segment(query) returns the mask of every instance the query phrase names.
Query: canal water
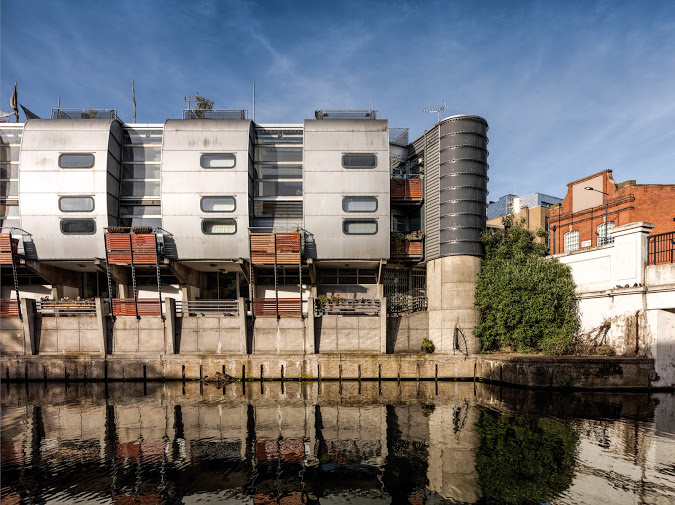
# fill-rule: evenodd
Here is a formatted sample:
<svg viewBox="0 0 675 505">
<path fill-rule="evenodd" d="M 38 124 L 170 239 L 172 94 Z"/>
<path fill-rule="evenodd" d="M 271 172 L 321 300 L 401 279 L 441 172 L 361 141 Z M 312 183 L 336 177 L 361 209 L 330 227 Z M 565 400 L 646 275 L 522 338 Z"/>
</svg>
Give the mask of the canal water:
<svg viewBox="0 0 675 505">
<path fill-rule="evenodd" d="M 393 382 L 251 383 L 220 386 L 196 383 L 128 383 L 2 384 L 1 503 L 51 504 L 82 503 L 111 504 L 350 504 L 512 504 L 531 503 L 570 504 L 675 504 L 675 396 L 671 393 L 539 392 L 463 382 Z"/>
</svg>

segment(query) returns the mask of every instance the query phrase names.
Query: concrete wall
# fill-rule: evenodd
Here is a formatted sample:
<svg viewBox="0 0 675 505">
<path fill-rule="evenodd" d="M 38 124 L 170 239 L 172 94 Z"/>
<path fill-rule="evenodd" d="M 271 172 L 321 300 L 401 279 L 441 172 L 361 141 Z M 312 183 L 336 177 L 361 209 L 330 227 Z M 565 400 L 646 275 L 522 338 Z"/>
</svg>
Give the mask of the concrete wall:
<svg viewBox="0 0 675 505">
<path fill-rule="evenodd" d="M 613 229 L 614 243 L 599 247 L 556 256 L 561 262 L 570 266 L 577 288 L 581 321 L 581 332 L 596 338 L 602 326 L 609 326 L 604 341 L 620 355 L 653 357 L 658 378 L 654 381 L 657 386 L 669 387 L 675 385 L 675 333 L 673 319 L 675 312 L 675 265 L 647 265 L 647 237 L 654 226 L 648 223 L 636 222 Z"/>
<path fill-rule="evenodd" d="M 228 353 L 246 355 L 246 319 L 244 313 L 239 316 L 208 315 L 198 316 L 185 316 L 176 318 L 176 353 L 184 354 L 195 353 L 224 354 Z"/>
<path fill-rule="evenodd" d="M 142 353 L 165 354 L 167 346 L 165 332 L 165 322 L 158 316 L 144 316 L 139 320 L 134 316 L 118 316 L 115 321 L 113 327 L 112 350 L 114 354 L 119 353 Z"/>
<path fill-rule="evenodd" d="M 6 356 L 13 355 L 18 355 L 31 354 L 30 340 L 24 338 L 24 326 L 19 317 L 3 317 L 0 321 L 0 355 Z"/>
<path fill-rule="evenodd" d="M 481 267 L 481 258 L 473 256 L 449 256 L 433 260 L 427 263 L 427 287 L 429 322 L 429 337 L 435 345 L 437 353 L 455 353 L 455 328 L 461 329 L 466 338 L 466 348 L 462 342 L 462 351 L 467 350 L 470 354 L 480 352 L 480 342 L 473 335 L 473 331 L 480 319 L 480 315 L 475 306 L 475 288 L 479 271 Z"/>
<path fill-rule="evenodd" d="M 362 315 L 358 316 L 342 315 L 325 315 L 314 319 L 316 351 L 321 353 L 342 352 L 370 352 L 379 354 L 381 349 L 382 333 L 382 322 L 380 316 L 372 316 Z"/>
<path fill-rule="evenodd" d="M 420 353 L 422 340 L 429 335 L 429 312 L 417 312 L 410 314 L 404 314 L 397 317 L 388 317 L 386 330 L 387 334 L 387 353 L 407 353 L 409 352 Z"/>
<path fill-rule="evenodd" d="M 35 316 L 35 333 L 39 354 L 53 354 L 86 353 L 103 355 L 105 351 L 104 342 L 104 334 L 99 325 L 99 321 L 96 315 L 88 316 L 78 315 L 80 316 L 50 317 Z"/>
<path fill-rule="evenodd" d="M 279 319 L 272 317 L 257 317 L 254 322 L 253 345 L 253 353 L 258 354 L 305 354 L 306 344 L 307 319 L 298 317 L 283 317 Z"/>
</svg>

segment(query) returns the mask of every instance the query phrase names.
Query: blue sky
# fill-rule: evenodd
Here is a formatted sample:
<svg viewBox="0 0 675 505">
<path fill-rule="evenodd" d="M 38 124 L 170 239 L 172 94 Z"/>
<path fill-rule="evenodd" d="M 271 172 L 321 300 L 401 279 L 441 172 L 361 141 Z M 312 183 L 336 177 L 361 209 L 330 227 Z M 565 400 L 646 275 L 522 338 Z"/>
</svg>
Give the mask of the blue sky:
<svg viewBox="0 0 675 505">
<path fill-rule="evenodd" d="M 45 118 L 60 97 L 62 107 L 116 108 L 123 121 L 132 122 L 131 79 L 136 79 L 137 122 L 157 122 L 180 117 L 185 95 L 199 93 L 215 100 L 215 108 L 252 108 L 251 83 L 256 81 L 256 120 L 261 123 L 296 122 L 312 117 L 315 109 L 367 109 L 373 104 L 393 127 L 410 127 L 411 140 L 433 125 L 437 117 L 420 111 L 447 102 L 449 114 L 480 114 L 490 123 L 490 201 L 506 193 L 525 194 L 537 191 L 564 197 L 567 182 L 610 167 L 617 182 L 635 178 L 640 183 L 675 183 L 675 2 L 561 2 L 371 1 L 309 2 L 267 1 L 62 1 L 0 0 L 0 109 L 7 111 L 14 82 L 18 82 L 20 103 Z"/>
</svg>

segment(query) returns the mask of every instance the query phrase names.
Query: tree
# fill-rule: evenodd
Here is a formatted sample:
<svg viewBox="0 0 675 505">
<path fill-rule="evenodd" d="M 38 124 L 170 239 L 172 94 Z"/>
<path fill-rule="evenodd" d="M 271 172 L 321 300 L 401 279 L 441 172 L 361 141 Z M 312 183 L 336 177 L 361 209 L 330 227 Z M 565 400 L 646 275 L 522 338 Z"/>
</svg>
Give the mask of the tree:
<svg viewBox="0 0 675 505">
<path fill-rule="evenodd" d="M 214 105 L 214 101 L 208 98 L 202 96 L 197 93 L 194 98 L 196 102 L 197 107 L 195 111 L 195 117 L 204 119 L 205 115 L 205 111 L 212 110 Z"/>
<path fill-rule="evenodd" d="M 547 235 L 541 230 L 534 233 L 523 226 L 524 220 L 514 224 L 513 216 L 508 216 L 503 219 L 504 229 L 487 229 L 480 238 L 486 248 L 476 288 L 476 304 L 481 314 L 481 320 L 474 334 L 482 341 L 484 351 L 513 350 L 520 352 L 542 351 L 547 354 L 565 354 L 579 328 L 578 304 L 574 294 L 575 287 L 570 268 L 554 258 L 546 258 L 546 244 L 535 242 L 535 237 Z"/>
</svg>

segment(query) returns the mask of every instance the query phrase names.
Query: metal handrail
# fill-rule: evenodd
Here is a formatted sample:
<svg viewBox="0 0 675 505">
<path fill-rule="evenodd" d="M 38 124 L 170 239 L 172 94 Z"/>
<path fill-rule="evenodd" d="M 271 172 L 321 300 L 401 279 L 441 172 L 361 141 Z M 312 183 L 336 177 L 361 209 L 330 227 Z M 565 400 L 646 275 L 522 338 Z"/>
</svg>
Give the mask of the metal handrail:
<svg viewBox="0 0 675 505">
<path fill-rule="evenodd" d="M 83 301 L 36 301 L 36 314 L 43 316 L 47 315 L 60 316 L 89 315 L 96 315 L 96 308 L 94 300 L 85 300 Z"/>
<path fill-rule="evenodd" d="M 243 120 L 247 119 L 248 111 L 245 109 L 183 109 L 183 119 L 226 119 Z"/>
<path fill-rule="evenodd" d="M 323 315 L 380 315 L 381 304 L 379 299 L 342 299 L 338 301 L 333 301 L 329 300 L 323 303 L 316 299 L 314 301 L 315 315 L 319 317 Z"/>
<path fill-rule="evenodd" d="M 176 302 L 176 312 L 183 315 L 200 314 L 216 314 L 232 316 L 239 316 L 239 304 L 238 300 L 185 300 Z"/>
<path fill-rule="evenodd" d="M 414 290 L 404 293 L 395 293 L 389 296 L 386 301 L 388 314 L 396 314 L 418 312 L 427 310 L 428 302 L 426 294 L 424 290 Z"/>
<path fill-rule="evenodd" d="M 668 232 L 665 233 L 648 236 L 648 259 L 647 264 L 651 265 L 671 263 L 675 263 L 675 232 Z"/>
<path fill-rule="evenodd" d="M 91 108 L 73 109 L 57 108 L 51 110 L 51 119 L 117 119 L 117 109 L 97 109 Z"/>
</svg>

